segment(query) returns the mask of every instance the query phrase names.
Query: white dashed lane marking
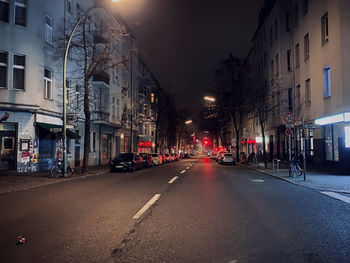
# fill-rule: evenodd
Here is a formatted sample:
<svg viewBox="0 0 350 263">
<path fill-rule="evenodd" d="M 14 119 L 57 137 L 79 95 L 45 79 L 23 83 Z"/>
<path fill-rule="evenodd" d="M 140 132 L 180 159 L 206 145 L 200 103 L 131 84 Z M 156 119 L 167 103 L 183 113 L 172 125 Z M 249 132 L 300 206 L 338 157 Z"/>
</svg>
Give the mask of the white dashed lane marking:
<svg viewBox="0 0 350 263">
<path fill-rule="evenodd" d="M 350 204 L 350 197 L 345 196 L 334 192 L 319 192 L 325 195 L 329 196 L 342 201 Z"/>
<path fill-rule="evenodd" d="M 172 178 L 168 183 L 171 184 L 179 177 L 177 176 L 176 176 Z"/>
<path fill-rule="evenodd" d="M 186 172 L 186 170 L 182 170 L 180 173 L 182 174 Z"/>
<path fill-rule="evenodd" d="M 136 213 L 132 219 L 139 219 L 142 215 L 143 214 L 160 198 L 161 194 L 156 194 L 156 195 L 152 197 L 152 199 L 148 200 L 150 201 L 143 206 L 145 207 L 143 207 Z"/>
</svg>

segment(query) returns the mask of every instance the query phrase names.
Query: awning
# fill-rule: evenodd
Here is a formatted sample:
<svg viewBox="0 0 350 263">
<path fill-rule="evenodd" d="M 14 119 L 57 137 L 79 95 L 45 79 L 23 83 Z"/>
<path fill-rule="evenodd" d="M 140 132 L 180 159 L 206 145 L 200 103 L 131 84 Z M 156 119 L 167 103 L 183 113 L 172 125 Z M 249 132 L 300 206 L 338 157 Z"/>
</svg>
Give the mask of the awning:
<svg viewBox="0 0 350 263">
<path fill-rule="evenodd" d="M 37 122 L 38 125 L 42 128 L 52 133 L 56 133 L 62 135 L 63 133 L 63 126 L 61 125 L 52 124 L 42 123 Z M 66 129 L 67 134 L 67 138 L 70 139 L 80 139 L 80 136 L 74 132 L 69 129 Z"/>
</svg>

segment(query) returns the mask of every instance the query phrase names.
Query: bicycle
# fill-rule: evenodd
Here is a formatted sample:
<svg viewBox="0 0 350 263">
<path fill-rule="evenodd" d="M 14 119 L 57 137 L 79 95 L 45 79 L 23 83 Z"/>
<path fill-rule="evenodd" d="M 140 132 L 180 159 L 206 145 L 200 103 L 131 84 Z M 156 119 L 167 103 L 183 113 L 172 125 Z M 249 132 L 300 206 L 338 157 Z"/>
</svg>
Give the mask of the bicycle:
<svg viewBox="0 0 350 263">
<path fill-rule="evenodd" d="M 63 177 L 63 161 L 59 160 L 58 162 L 57 160 L 51 169 L 50 172 L 50 177 L 55 178 L 59 177 Z M 66 177 L 72 177 L 74 173 L 74 171 L 72 167 L 67 163 L 67 168 Z"/>
<path fill-rule="evenodd" d="M 300 166 L 298 165 L 300 164 L 299 160 L 298 159 L 301 159 L 299 157 L 297 160 L 297 157 L 296 155 L 292 160 L 289 165 L 289 176 L 292 177 L 296 177 L 296 176 L 300 177 L 303 173 L 303 172 Z"/>
</svg>

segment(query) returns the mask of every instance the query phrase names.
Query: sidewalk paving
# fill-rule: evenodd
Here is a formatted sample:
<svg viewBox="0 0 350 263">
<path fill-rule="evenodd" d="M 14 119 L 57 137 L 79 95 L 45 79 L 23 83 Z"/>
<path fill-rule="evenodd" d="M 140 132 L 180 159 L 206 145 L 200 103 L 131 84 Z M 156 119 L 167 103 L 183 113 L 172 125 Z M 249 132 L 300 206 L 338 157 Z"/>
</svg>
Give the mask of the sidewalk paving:
<svg viewBox="0 0 350 263">
<path fill-rule="evenodd" d="M 264 169 L 263 164 L 256 165 L 240 164 L 247 168 L 252 169 L 264 174 L 298 185 L 324 191 L 329 191 L 341 193 L 350 194 L 350 175 L 338 175 L 312 171 L 306 171 L 306 182 L 303 176 L 293 178 L 289 176 L 289 169 L 280 169 L 278 173 L 278 171 L 272 169 L 272 164 L 268 164 L 270 169 Z"/>
<path fill-rule="evenodd" d="M 97 166 L 89 168 L 89 173 L 84 174 L 76 173 L 70 178 L 61 178 L 63 177 L 55 178 L 50 178 L 48 172 L 39 172 L 27 174 L 13 174 L 5 175 L 3 172 L 0 176 L 0 194 L 5 193 L 18 191 L 31 189 L 57 183 L 65 182 L 78 179 L 83 179 L 92 176 L 103 174 L 109 172 L 109 166 Z"/>
</svg>

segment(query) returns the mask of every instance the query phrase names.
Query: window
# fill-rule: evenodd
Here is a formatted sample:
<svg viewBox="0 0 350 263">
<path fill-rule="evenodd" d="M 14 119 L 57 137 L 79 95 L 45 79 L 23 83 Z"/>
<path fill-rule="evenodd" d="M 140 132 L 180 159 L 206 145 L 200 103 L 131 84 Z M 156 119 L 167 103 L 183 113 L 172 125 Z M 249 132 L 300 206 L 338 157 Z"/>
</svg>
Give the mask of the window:
<svg viewBox="0 0 350 263">
<path fill-rule="evenodd" d="M 120 110 L 119 103 L 119 99 L 116 99 L 116 106 L 117 118 L 120 118 Z"/>
<path fill-rule="evenodd" d="M 275 19 L 274 24 L 274 35 L 275 33 L 274 37 L 276 41 L 278 38 L 278 23 L 277 19 Z"/>
<path fill-rule="evenodd" d="M 147 106 L 148 105 L 144 104 L 144 114 L 147 115 Z"/>
<path fill-rule="evenodd" d="M 274 45 L 273 44 L 273 29 L 271 26 L 270 31 L 270 46 Z"/>
<path fill-rule="evenodd" d="M 311 104 L 311 88 L 310 79 L 307 79 L 305 82 L 305 102 L 306 106 L 310 106 Z"/>
<path fill-rule="evenodd" d="M 72 13 L 72 1 L 71 0 L 67 0 L 66 3 L 66 7 L 67 13 L 68 11 L 71 15 Z"/>
<path fill-rule="evenodd" d="M 46 16 L 45 21 L 45 39 L 46 43 L 50 44 L 51 46 L 53 42 L 52 41 L 53 22 L 51 17 L 50 16 Z"/>
<path fill-rule="evenodd" d="M 9 0 L 0 0 L 0 21 L 9 22 Z"/>
<path fill-rule="evenodd" d="M 44 71 L 44 97 L 47 99 L 52 99 L 52 71 L 48 69 L 45 68 Z"/>
<path fill-rule="evenodd" d="M 15 24 L 19 25 L 26 26 L 27 19 L 26 16 L 26 5 L 27 1 L 25 0 L 15 0 Z"/>
<path fill-rule="evenodd" d="M 116 101 L 115 103 L 115 97 L 112 97 L 112 116 L 115 117 L 115 105 Z"/>
<path fill-rule="evenodd" d="M 299 42 L 295 47 L 295 66 L 297 69 L 300 65 L 300 55 Z"/>
<path fill-rule="evenodd" d="M 8 54 L 9 53 L 0 51 L 0 88 L 7 88 L 7 81 L 8 63 Z"/>
<path fill-rule="evenodd" d="M 305 16 L 307 14 L 308 10 L 308 0 L 303 0 L 303 15 Z"/>
<path fill-rule="evenodd" d="M 96 152 L 96 132 L 92 132 L 92 151 L 95 152 Z"/>
<path fill-rule="evenodd" d="M 155 95 L 154 93 L 151 93 L 151 103 L 154 103 L 154 99 Z"/>
<path fill-rule="evenodd" d="M 291 70 L 291 51 L 289 48 L 287 51 L 287 68 L 290 73 Z"/>
<path fill-rule="evenodd" d="M 325 148 L 325 156 L 327 161 L 339 161 L 339 151 L 338 138 L 343 136 L 342 135 L 342 131 L 343 132 L 341 127 L 336 125 L 325 125 L 324 128 Z"/>
<path fill-rule="evenodd" d="M 279 75 L 279 56 L 277 53 L 276 58 L 276 77 L 280 76 Z"/>
<path fill-rule="evenodd" d="M 307 33 L 304 37 L 304 59 L 305 61 L 309 59 L 309 52 L 310 54 L 309 45 L 309 34 Z"/>
<path fill-rule="evenodd" d="M 13 72 L 13 88 L 16 89 L 20 90 L 24 90 L 24 86 L 25 70 L 25 56 L 21 55 L 14 55 Z"/>
<path fill-rule="evenodd" d="M 70 81 L 68 80 L 66 80 L 66 99 L 68 106 L 70 103 Z"/>
<path fill-rule="evenodd" d="M 328 25 L 328 13 L 326 13 L 321 19 L 321 27 L 322 41 L 322 45 L 326 44 L 328 41 L 329 36 Z"/>
<path fill-rule="evenodd" d="M 292 90 L 294 89 L 290 88 L 288 90 L 288 109 L 291 113 L 293 110 L 293 105 Z"/>
<path fill-rule="evenodd" d="M 271 81 L 274 77 L 274 64 L 273 59 L 270 64 L 271 79 Z"/>
<path fill-rule="evenodd" d="M 286 12 L 286 31 L 289 32 L 290 30 L 290 12 Z"/>
<path fill-rule="evenodd" d="M 299 17 L 298 10 L 298 5 L 295 5 L 294 8 L 294 26 L 295 28 L 298 24 Z"/>
<path fill-rule="evenodd" d="M 79 102 L 80 86 L 78 85 L 76 85 L 76 109 L 78 109 L 80 107 Z M 95 101 L 96 103 L 96 100 Z"/>
<path fill-rule="evenodd" d="M 300 92 L 301 86 L 299 85 L 296 86 L 295 95 L 295 106 L 298 111 L 295 113 L 298 113 L 301 108 Z"/>
<path fill-rule="evenodd" d="M 323 69 L 323 71 L 324 93 L 324 98 L 327 98 L 331 96 L 331 71 L 329 66 Z"/>
</svg>

